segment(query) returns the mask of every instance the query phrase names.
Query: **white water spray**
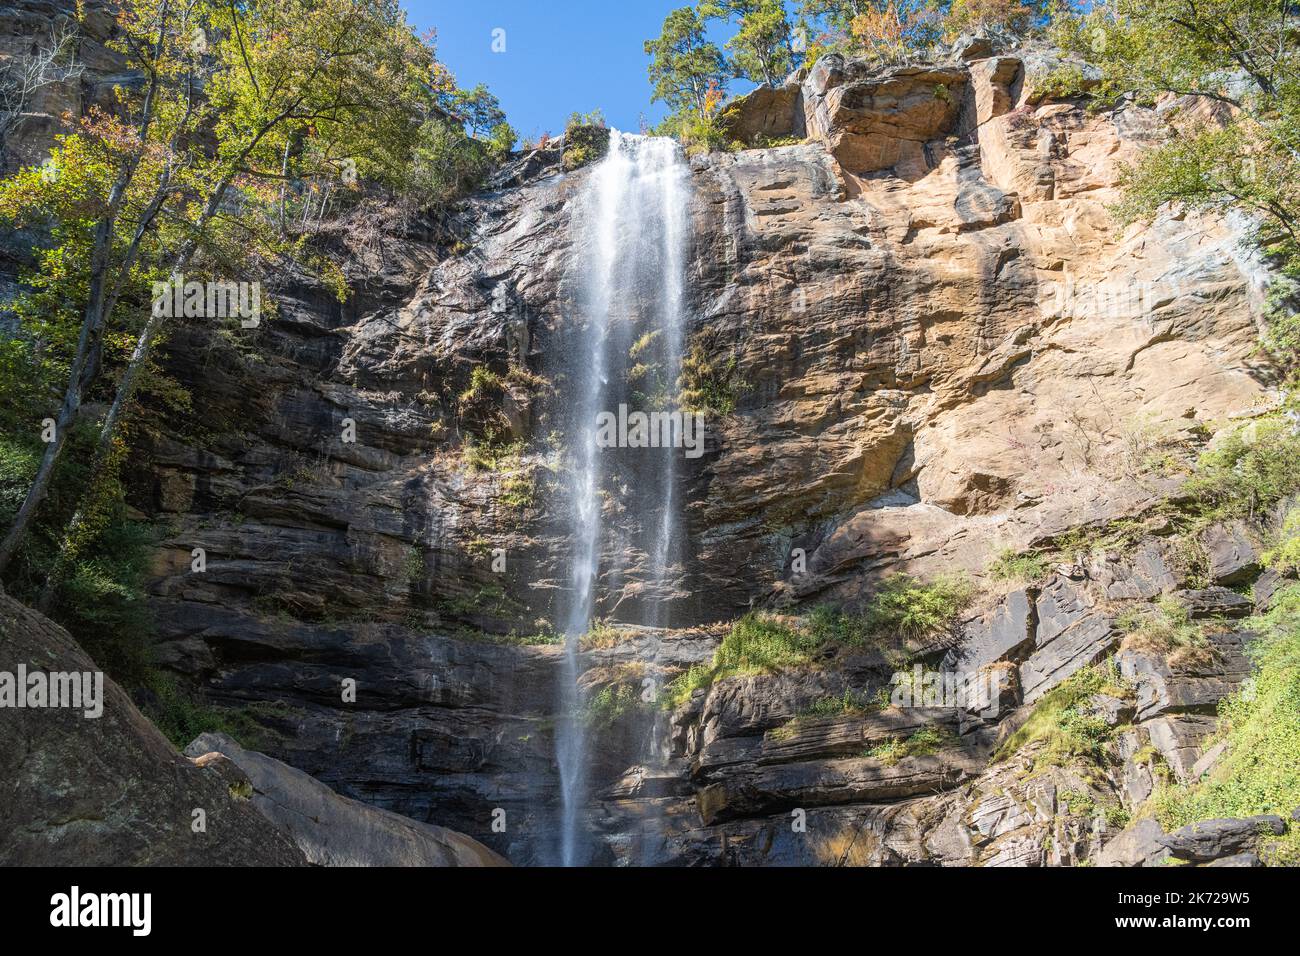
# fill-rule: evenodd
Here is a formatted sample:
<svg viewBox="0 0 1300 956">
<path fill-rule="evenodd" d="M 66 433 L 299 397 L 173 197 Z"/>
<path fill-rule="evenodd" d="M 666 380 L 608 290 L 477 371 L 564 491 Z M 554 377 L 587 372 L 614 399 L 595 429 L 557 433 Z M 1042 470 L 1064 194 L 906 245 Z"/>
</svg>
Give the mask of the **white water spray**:
<svg viewBox="0 0 1300 956">
<path fill-rule="evenodd" d="M 684 273 L 689 238 L 687 227 L 688 171 L 677 143 L 665 138 L 648 138 L 611 131 L 608 154 L 591 172 L 577 201 L 573 223 L 575 251 L 568 277 L 575 293 L 577 341 L 566 375 L 572 407 L 568 438 L 575 465 L 568 488 L 572 549 L 556 748 L 561 790 L 560 862 L 567 866 L 585 864 L 590 852 L 581 818 L 586 803 L 588 754 L 578 686 L 580 639 L 590 628 L 601 568 L 602 491 L 613 466 L 597 442 L 596 416 L 629 400 L 627 377 L 631 339 L 638 330 L 656 334 L 659 383 L 671 394 L 681 369 L 684 335 Z M 676 468 L 679 449 L 646 449 L 644 454 L 657 456 L 639 493 L 647 497 L 643 510 L 649 533 L 646 545 L 651 582 L 659 595 L 673 561 L 677 539 Z M 656 599 L 645 609 L 646 624 L 665 624 L 661 602 Z"/>
</svg>

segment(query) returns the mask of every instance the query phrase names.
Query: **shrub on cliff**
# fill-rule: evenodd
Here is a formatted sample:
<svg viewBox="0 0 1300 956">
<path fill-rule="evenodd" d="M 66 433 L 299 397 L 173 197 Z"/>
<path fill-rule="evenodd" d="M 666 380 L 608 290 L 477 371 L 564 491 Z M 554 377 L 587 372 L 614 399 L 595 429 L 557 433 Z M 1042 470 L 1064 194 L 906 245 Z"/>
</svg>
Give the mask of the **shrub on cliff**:
<svg viewBox="0 0 1300 956">
<path fill-rule="evenodd" d="M 1218 440 L 1217 445 L 1200 457 L 1193 475 L 1186 484 L 1185 491 L 1193 500 L 1193 506 L 1211 517 L 1236 516 L 1254 517 L 1285 498 L 1300 492 L 1300 430 L 1289 417 L 1278 415 L 1257 420 L 1235 429 Z"/>
<path fill-rule="evenodd" d="M 964 578 L 956 576 L 943 577 L 928 583 L 923 583 L 905 574 L 897 574 L 885 580 L 874 595 L 865 615 L 867 629 L 873 636 L 885 638 L 895 637 L 908 641 L 922 641 L 943 636 L 952 632 L 960 614 L 976 596 L 973 584 Z"/>
<path fill-rule="evenodd" d="M 1256 673 L 1234 694 L 1221 700 L 1219 710 L 1227 751 L 1205 781 L 1160 790 L 1153 799 L 1154 813 L 1166 832 L 1205 819 L 1273 814 L 1287 818 L 1300 804 L 1300 656 L 1300 585 L 1292 584 L 1275 594 L 1269 612 L 1251 621 L 1259 636 L 1247 649 L 1256 666 Z M 1300 864 L 1300 827 L 1292 826 L 1288 835 L 1266 850 L 1265 860 L 1286 865 Z"/>
</svg>

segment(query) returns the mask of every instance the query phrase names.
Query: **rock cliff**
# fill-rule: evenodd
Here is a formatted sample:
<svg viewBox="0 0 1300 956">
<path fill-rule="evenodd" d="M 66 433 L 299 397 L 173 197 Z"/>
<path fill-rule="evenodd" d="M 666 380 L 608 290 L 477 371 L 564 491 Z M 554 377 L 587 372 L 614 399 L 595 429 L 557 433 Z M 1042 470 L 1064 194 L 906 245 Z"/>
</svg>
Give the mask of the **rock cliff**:
<svg viewBox="0 0 1300 956">
<path fill-rule="evenodd" d="M 1041 79 L 1059 60 L 1051 51 L 1022 50 L 963 61 L 882 70 L 830 55 L 777 90 L 761 89 L 731 109 L 739 136 L 801 137 L 799 144 L 696 156 L 690 163 L 689 341 L 734 409 L 708 419 L 706 455 L 683 466 L 688 557 L 664 591 L 671 628 L 629 625 L 651 586 L 646 556 L 629 547 L 632 486 L 606 498 L 605 551 L 623 556 L 601 580 L 598 615 L 610 621 L 585 643 L 583 686 L 594 692 L 669 678 L 710 660 L 730 621 L 754 607 L 862 606 L 887 574 L 983 576 L 992 557 L 1126 528 L 1124 551 L 1092 550 L 1022 587 L 990 585 L 940 658 L 965 670 L 998 669 L 1008 690 L 995 717 L 947 707 L 809 715 L 817 701 L 887 688 L 895 662 L 877 650 L 846 651 L 805 670 L 724 678 L 677 708 L 601 727 L 588 825 L 601 837 L 597 862 L 696 864 L 1068 864 L 1096 858 L 1124 828 L 1121 814 L 1150 795 L 1154 753 L 1182 780 L 1193 776 L 1217 701 L 1247 676 L 1239 631 L 1225 626 L 1211 656 L 1187 660 L 1125 644 L 1116 622 L 1125 608 L 1168 595 L 1231 623 L 1251 608 L 1232 588 L 1256 575 L 1259 526 L 1216 526 L 1205 543 L 1208 565 L 1190 566 L 1153 513 L 1182 483 L 1154 462 L 1189 461 L 1216 425 L 1268 407 L 1276 376 L 1255 352 L 1265 272 L 1240 243 L 1245 223 L 1177 213 L 1121 231 L 1108 213 L 1122 166 L 1160 138 L 1167 103 L 1089 111 L 1079 98 L 1053 99 Z M 350 295 L 344 304 L 303 274 L 276 281 L 277 316 L 237 341 L 199 324 L 179 328 L 168 345 L 168 369 L 193 392 L 194 412 L 133 451 L 132 503 L 162 531 L 149 598 L 158 624 L 158 657 L 218 706 L 246 709 L 266 731 L 265 751 L 353 799 L 471 835 L 519 865 L 552 858 L 558 785 L 553 756 L 560 649 L 551 635 L 567 579 L 566 520 L 549 433 L 565 394 L 547 359 L 565 327 L 573 200 L 590 169 L 566 170 L 561 142 L 517 157 L 447 223 L 355 212 L 319 238 L 347 258 Z M 1113 652 L 1140 689 L 1133 699 L 1087 688 L 1117 769 L 1102 781 L 1071 765 L 1040 765 L 1036 747 L 1001 750 L 1045 696 Z M 935 752 L 882 759 L 878 747 L 936 726 L 948 742 Z M 493 387 L 476 395 L 474 372 L 485 368 Z M 191 571 L 192 548 L 206 550 L 206 571 Z"/>
</svg>

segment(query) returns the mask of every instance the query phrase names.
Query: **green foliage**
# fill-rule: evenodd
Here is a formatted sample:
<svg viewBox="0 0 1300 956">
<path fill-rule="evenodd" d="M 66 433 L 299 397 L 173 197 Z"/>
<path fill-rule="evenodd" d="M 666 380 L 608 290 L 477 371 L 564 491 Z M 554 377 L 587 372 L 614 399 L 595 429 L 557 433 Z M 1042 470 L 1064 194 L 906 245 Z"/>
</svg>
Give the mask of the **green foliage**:
<svg viewBox="0 0 1300 956">
<path fill-rule="evenodd" d="M 1275 595 L 1268 613 L 1251 621 L 1259 637 L 1247 648 L 1256 666 L 1256 675 L 1219 704 L 1224 740 L 1229 745 L 1225 755 L 1206 779 L 1186 785 L 1163 788 L 1151 800 L 1156 818 L 1167 831 L 1205 819 L 1273 814 L 1287 818 L 1300 803 L 1300 693 L 1300 585 L 1289 584 Z M 1300 828 L 1292 827 L 1288 835 L 1277 841 L 1265 859 L 1283 865 L 1300 865 Z"/>
<path fill-rule="evenodd" d="M 149 673 L 145 686 L 143 710 L 150 719 L 178 749 L 182 749 L 202 733 L 224 733 L 247 748 L 258 749 L 266 740 L 266 730 L 245 710 L 207 705 L 172 676 L 158 671 Z"/>
<path fill-rule="evenodd" d="M 431 118 L 420 125 L 403 189 L 426 207 L 445 208 L 482 186 L 494 166 L 514 147 L 515 135 L 507 124 L 499 124 L 488 139 L 476 139 L 467 135 L 459 122 L 442 118 Z"/>
<path fill-rule="evenodd" d="M 929 583 L 922 583 L 905 574 L 896 574 L 885 580 L 876 591 L 866 612 L 865 626 L 872 636 L 915 641 L 938 637 L 950 633 L 955 626 L 959 614 L 968 607 L 975 595 L 975 587 L 967 580 L 958 576 L 943 577 Z"/>
<path fill-rule="evenodd" d="M 493 472 L 512 469 L 518 466 L 525 447 L 524 441 L 508 441 L 494 432 L 490 432 L 482 439 L 468 439 L 462 447 L 461 459 L 463 466 L 472 473 L 483 472 Z M 522 494 L 526 497 L 531 497 L 524 489 L 512 486 L 511 493 L 516 496 Z"/>
<path fill-rule="evenodd" d="M 607 619 L 599 619 L 592 621 L 589 631 L 580 639 L 580 648 L 585 651 L 612 648 L 628 638 L 628 632 L 619 628 Z"/>
<path fill-rule="evenodd" d="M 735 411 L 738 399 L 748 390 L 748 386 L 740 377 L 735 355 L 725 356 L 718 354 L 710 337 L 698 337 L 691 345 L 681 364 L 681 375 L 679 379 L 679 403 L 688 411 L 728 415 Z"/>
<path fill-rule="evenodd" d="M 0 526 L 7 526 L 22 504 L 25 497 L 27 488 L 36 472 L 40 457 L 40 444 L 36 442 L 22 442 L 14 435 L 0 433 Z"/>
<path fill-rule="evenodd" d="M 804 621 L 804 626 L 807 631 L 818 644 L 833 643 L 845 646 L 856 647 L 865 645 L 870 637 L 866 621 L 862 616 L 847 613 L 831 605 L 823 604 L 815 607 Z"/>
<path fill-rule="evenodd" d="M 661 699 L 669 708 L 687 701 L 696 689 L 708 687 L 716 680 L 739 674 L 770 672 L 807 665 L 812 662 L 814 654 L 829 637 L 825 627 L 814 630 L 795 618 L 780 617 L 763 612 L 751 612 L 735 622 L 717 649 L 710 666 L 694 665 L 667 686 Z"/>
<path fill-rule="evenodd" d="M 149 672 L 152 625 L 146 608 L 144 587 L 153 543 L 148 527 L 129 519 L 120 485 L 111 477 L 101 480 L 91 496 L 98 504 L 94 518 L 64 570 L 50 615 L 64 626 L 103 670 L 129 690 L 141 686 Z M 57 471 L 43 516 L 10 570 L 7 588 L 18 599 L 34 605 L 60 557 L 57 548 L 59 529 L 82 497 L 90 480 L 86 450 L 95 439 L 92 427 L 76 428 L 68 440 L 71 452 Z M 25 442 L 20 434 L 0 435 L 0 527 L 7 527 L 25 495 L 43 445 L 36 439 L 40 428 L 32 427 Z"/>
<path fill-rule="evenodd" d="M 582 721 L 590 728 L 597 731 L 607 731 L 627 719 L 644 710 L 645 706 L 642 702 L 635 686 L 630 684 L 620 684 L 607 686 L 587 701 L 581 715 Z"/>
<path fill-rule="evenodd" d="M 724 46 L 731 54 L 728 64 L 734 76 L 775 87 L 795 68 L 798 58 L 793 49 L 791 25 L 786 15 L 783 0 L 703 0 L 698 7 L 703 18 L 738 22 L 739 30 Z"/>
<path fill-rule="evenodd" d="M 818 639 L 794 622 L 757 612 L 746 615 L 736 622 L 715 653 L 714 666 L 719 674 L 756 673 L 774 671 L 806 664 L 819 644 Z"/>
<path fill-rule="evenodd" d="M 1010 549 L 1003 549 L 988 566 L 985 573 L 993 580 L 1017 584 L 1027 584 L 1039 581 L 1048 575 L 1051 564 L 1045 555 L 1032 552 L 1018 553 Z"/>
<path fill-rule="evenodd" d="M 873 698 L 855 691 L 847 687 L 840 696 L 827 696 L 816 699 L 799 715 L 810 717 L 832 717 L 867 714 L 877 711 L 888 705 L 888 691 L 884 689 Z"/>
<path fill-rule="evenodd" d="M 1113 736 L 1113 730 L 1100 718 L 1083 713 L 1079 706 L 1096 694 L 1124 697 L 1131 696 L 1131 690 L 1121 680 L 1112 661 L 1083 668 L 1044 695 L 1037 703 L 1026 722 L 1001 745 L 993 757 L 994 762 L 1005 760 L 1030 744 L 1042 744 L 1035 758 L 1035 769 L 1052 765 L 1063 765 L 1077 758 L 1100 762 L 1106 759 L 1107 747 Z"/>
<path fill-rule="evenodd" d="M 1087 78 L 1081 67 L 1074 64 L 1064 64 L 1047 73 L 1037 85 L 1036 89 L 1047 99 L 1061 100 L 1074 98 L 1084 95 L 1088 92 Z"/>
<path fill-rule="evenodd" d="M 1045 0 L 952 0 L 943 21 L 944 36 L 951 41 L 963 33 L 981 31 L 998 30 L 1024 36 L 1042 18 L 1051 4 Z"/>
<path fill-rule="evenodd" d="M 1200 457 L 1194 474 L 1187 482 L 1185 490 L 1202 514 L 1213 517 L 1240 516 L 1251 517 L 1259 514 L 1279 501 L 1300 491 L 1300 432 L 1285 415 L 1275 415 L 1256 420 L 1233 430 L 1218 440 L 1215 447 Z"/>
<path fill-rule="evenodd" d="M 691 112 L 670 115 L 652 130 L 653 135 L 674 137 L 679 141 L 689 156 L 701 155 L 719 151 L 735 151 L 741 145 L 730 141 L 726 116 L 724 111 L 716 114 L 701 115 Z"/>
<path fill-rule="evenodd" d="M 465 406 L 482 400 L 500 397 L 505 388 L 505 381 L 502 376 L 482 365 L 473 367 L 469 386 L 459 396 L 460 403 Z"/>
<path fill-rule="evenodd" d="M 602 118 L 597 121 L 588 121 L 591 117 L 583 118 L 575 114 L 565 131 L 563 161 L 564 167 L 569 170 L 574 170 L 602 158 L 607 153 L 610 133 Z M 583 121 L 575 123 L 575 118 Z"/>
<path fill-rule="evenodd" d="M 1262 556 L 1266 565 L 1277 572 L 1285 574 L 1293 574 L 1300 570 L 1300 507 L 1292 507 L 1284 519 L 1276 544 Z"/>
<path fill-rule="evenodd" d="M 1186 661 L 1203 659 L 1207 656 L 1209 643 L 1202 625 L 1191 620 L 1190 613 L 1186 605 L 1172 597 L 1164 596 L 1157 601 L 1154 607 L 1148 606 L 1126 612 L 1117 619 L 1116 624 L 1126 635 L 1125 647 L 1138 647 L 1173 656 L 1175 660 Z"/>
<path fill-rule="evenodd" d="M 707 38 L 705 19 L 692 7 L 684 7 L 672 11 L 664 20 L 660 36 L 644 43 L 645 54 L 650 57 L 649 78 L 653 89 L 652 101 L 665 103 L 677 116 L 692 112 L 701 118 L 712 114 L 725 85 L 727 65 L 721 50 Z"/>
<path fill-rule="evenodd" d="M 903 759 L 909 757 L 929 756 L 954 743 L 954 737 L 946 728 L 936 725 L 931 725 L 918 730 L 907 738 L 893 737 L 865 751 L 862 756 L 878 760 L 885 766 L 893 766 Z"/>
<path fill-rule="evenodd" d="M 423 553 L 418 546 L 412 545 L 407 549 L 402 568 L 402 577 L 408 586 L 416 586 L 422 582 L 426 573 L 426 566 Z"/>
<path fill-rule="evenodd" d="M 1168 202 L 1196 208 L 1233 208 L 1262 216 L 1268 228 L 1259 235 L 1260 244 L 1274 252 L 1291 269 L 1300 268 L 1296 229 L 1300 206 L 1300 85 L 1294 80 L 1300 67 L 1300 46 L 1293 42 L 1299 19 L 1295 10 L 1267 0 L 1206 0 L 1191 5 L 1180 0 L 1118 0 L 1075 14 L 1062 11 L 1053 21 L 1053 39 L 1060 45 L 1080 53 L 1103 69 L 1102 96 L 1107 99 L 1130 93 L 1140 102 L 1153 103 L 1161 94 L 1195 94 L 1228 105 L 1232 110 L 1212 119 L 1204 111 L 1193 118 L 1174 117 L 1174 135 L 1167 144 L 1146 153 L 1122 181 L 1127 194 L 1117 211 L 1122 220 L 1147 218 Z"/>
<path fill-rule="evenodd" d="M 116 511 L 111 521 L 79 549 L 79 556 L 63 579 L 54 616 L 74 634 L 82 646 L 103 669 L 130 688 L 143 683 L 151 661 L 152 620 L 146 608 L 144 591 L 153 537 L 147 526 L 128 521 L 122 509 Z"/>
</svg>

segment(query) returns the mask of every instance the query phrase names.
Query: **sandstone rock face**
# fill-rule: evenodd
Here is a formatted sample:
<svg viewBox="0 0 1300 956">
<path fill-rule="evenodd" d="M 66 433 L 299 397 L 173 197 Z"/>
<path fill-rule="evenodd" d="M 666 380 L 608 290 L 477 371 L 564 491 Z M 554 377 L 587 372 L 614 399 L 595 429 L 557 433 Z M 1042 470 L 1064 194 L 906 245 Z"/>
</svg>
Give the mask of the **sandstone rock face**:
<svg viewBox="0 0 1300 956">
<path fill-rule="evenodd" d="M 199 767 L 182 757 L 111 679 L 102 679 L 101 716 L 88 718 L 83 707 L 0 708 L 0 865 L 263 865 L 294 866 L 306 862 L 295 844 L 254 809 L 235 779 Z M 61 627 L 0 593 L 0 671 L 13 678 L 22 666 L 30 674 L 82 674 L 95 672 L 95 665 Z M 202 826 L 196 831 L 196 811 L 202 811 Z"/>
<path fill-rule="evenodd" d="M 705 456 L 682 464 L 680 496 L 689 548 L 661 593 L 652 590 L 649 557 L 633 545 L 636 486 L 606 488 L 598 617 L 611 619 L 612 636 L 584 648 L 582 686 L 591 692 L 664 681 L 710 659 L 729 621 L 755 606 L 863 605 L 886 574 L 982 573 L 998 551 L 1045 547 L 1121 522 L 1140 525 L 1181 483 L 1145 466 L 1155 452 L 1196 448 L 1209 424 L 1269 400 L 1273 379 L 1256 354 L 1256 320 L 1266 273 L 1237 243 L 1247 224 L 1173 213 L 1122 232 L 1109 217 L 1120 167 L 1161 137 L 1157 111 L 1130 105 L 1094 114 L 1044 81 L 1062 66 L 1045 53 L 967 44 L 963 62 L 883 70 L 833 55 L 738 109 L 742 137 L 806 136 L 804 144 L 695 157 L 690 163 L 690 341 L 722 369 L 735 411 L 707 417 Z M 553 753 L 561 659 L 553 630 L 569 578 L 561 452 L 548 443 L 565 395 L 550 360 L 569 332 L 574 200 L 591 169 L 565 170 L 560 145 L 521 154 L 444 224 L 398 218 L 371 229 L 361 209 L 319 238 L 346 261 L 351 295 L 344 305 L 306 275 L 282 275 L 273 291 L 279 313 L 236 350 L 201 324 L 176 328 L 167 361 L 203 410 L 137 448 L 129 469 L 133 505 L 165 530 L 151 577 L 161 659 L 217 705 L 247 708 L 269 735 L 261 750 L 353 799 L 464 833 L 520 865 L 552 860 L 559 786 Z M 1135 711 L 1115 746 L 1115 774 L 1102 781 L 1069 764 L 1032 772 L 1038 751 L 990 757 L 1049 691 L 1121 646 L 1116 605 L 1174 595 L 1199 619 L 1244 617 L 1252 603 L 1232 589 L 1255 571 L 1251 528 L 1208 531 L 1209 588 L 1155 524 L 1131 550 L 1095 551 L 1033 583 L 992 591 L 930 665 L 1006 675 L 997 715 L 879 711 L 816 717 L 826 700 L 887 690 L 895 666 L 878 651 L 855 652 L 799 670 L 722 679 L 671 714 L 644 707 L 594 734 L 589 825 L 601 863 L 1055 865 L 1094 859 L 1123 829 L 1115 822 L 1151 793 L 1153 752 L 1185 780 L 1214 727 L 1213 704 L 1245 675 L 1237 637 L 1214 668 L 1134 654 L 1130 672 L 1150 678 L 1132 701 L 1091 701 L 1100 720 Z M 468 453 L 494 411 L 520 446 L 485 468 Z M 946 742 L 933 753 L 887 761 L 877 748 L 929 728 Z M 461 400 L 478 367 L 502 380 L 483 408 Z M 669 628 L 635 627 L 650 599 L 667 607 Z M 207 572 L 191 573 L 192 548 L 207 550 Z M 357 681 L 356 702 L 339 700 L 344 679 Z M 506 811 L 507 833 L 492 832 L 493 809 Z M 356 422 L 356 442 L 341 440 L 343 418 Z"/>
<path fill-rule="evenodd" d="M 217 754 L 231 760 L 251 782 L 253 806 L 293 840 L 310 864 L 330 866 L 505 866 L 505 860 L 475 841 L 457 833 L 344 798 L 306 774 L 266 756 L 245 749 L 223 734 L 203 734 L 188 746 L 184 752 L 200 763 Z"/>
</svg>

